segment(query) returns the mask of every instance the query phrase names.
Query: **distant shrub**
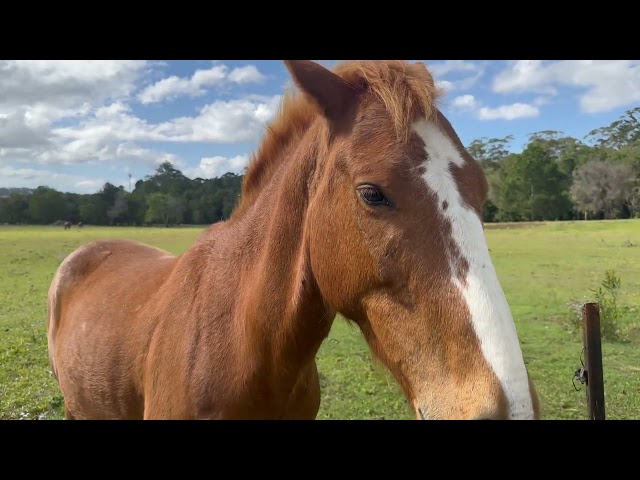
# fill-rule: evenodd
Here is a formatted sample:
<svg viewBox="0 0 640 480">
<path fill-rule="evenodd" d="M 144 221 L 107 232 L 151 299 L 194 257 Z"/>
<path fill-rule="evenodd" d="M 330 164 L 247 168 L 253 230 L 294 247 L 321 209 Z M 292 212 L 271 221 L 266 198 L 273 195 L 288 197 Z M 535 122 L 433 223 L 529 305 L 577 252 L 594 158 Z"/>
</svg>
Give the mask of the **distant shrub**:
<svg viewBox="0 0 640 480">
<path fill-rule="evenodd" d="M 622 310 L 618 304 L 618 296 L 621 285 L 621 278 L 616 274 L 615 270 L 607 270 L 603 279 L 598 287 L 590 289 L 593 298 L 591 300 L 599 305 L 601 334 L 601 338 L 611 341 L 618 341 L 622 340 L 619 324 L 623 314 Z M 572 301 L 569 305 L 571 313 L 569 318 L 571 329 L 582 334 L 582 305 L 587 302 Z"/>
</svg>

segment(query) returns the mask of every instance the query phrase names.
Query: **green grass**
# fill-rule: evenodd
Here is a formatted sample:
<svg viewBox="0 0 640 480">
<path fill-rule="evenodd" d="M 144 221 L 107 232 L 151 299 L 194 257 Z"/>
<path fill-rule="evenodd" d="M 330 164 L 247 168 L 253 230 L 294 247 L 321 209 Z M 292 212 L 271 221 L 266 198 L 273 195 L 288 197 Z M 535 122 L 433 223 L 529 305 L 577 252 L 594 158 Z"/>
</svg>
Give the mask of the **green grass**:
<svg viewBox="0 0 640 480">
<path fill-rule="evenodd" d="M 603 342 L 603 356 L 607 419 L 640 419 L 640 325 L 638 318 L 640 299 L 640 221 L 609 221 L 604 222 L 568 222 L 541 224 L 488 225 L 486 230 L 492 257 L 513 312 L 527 365 L 542 398 L 544 419 L 582 419 L 587 417 L 584 386 L 575 392 L 571 379 L 575 370 L 580 367 L 581 338 L 570 329 L 570 303 L 591 300 L 590 289 L 598 287 L 607 269 L 614 269 L 623 281 L 618 300 L 624 314 L 621 326 L 626 342 Z M 75 248 L 92 240 L 107 237 L 133 238 L 178 253 L 185 251 L 202 228 L 108 228 L 87 227 L 66 232 L 60 227 L 0 227 L 0 340 L 0 419 L 62 419 L 62 397 L 49 371 L 45 321 L 47 288 L 60 261 Z M 382 368 L 372 363 L 368 349 L 357 330 L 339 318 L 318 354 L 322 388 L 320 419 L 408 419 L 413 417 L 396 384 Z"/>
</svg>

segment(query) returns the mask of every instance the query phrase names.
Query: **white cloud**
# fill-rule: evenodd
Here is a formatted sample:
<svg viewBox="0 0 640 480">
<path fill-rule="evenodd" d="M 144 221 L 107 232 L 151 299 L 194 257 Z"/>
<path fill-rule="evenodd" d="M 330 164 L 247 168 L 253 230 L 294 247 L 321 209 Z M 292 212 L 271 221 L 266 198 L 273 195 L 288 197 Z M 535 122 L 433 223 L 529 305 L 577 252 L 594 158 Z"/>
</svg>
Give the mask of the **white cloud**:
<svg viewBox="0 0 640 480">
<path fill-rule="evenodd" d="M 195 168 L 185 170 L 184 174 L 191 178 L 214 178 L 219 177 L 228 172 L 238 174 L 242 174 L 249 161 L 249 155 L 239 155 L 229 158 L 222 156 L 206 157 L 201 159 L 199 165 Z"/>
<path fill-rule="evenodd" d="M 474 110 L 477 106 L 477 102 L 474 96 L 469 94 L 468 94 L 457 97 L 453 99 L 452 106 L 455 108 L 465 109 L 469 109 Z"/>
<path fill-rule="evenodd" d="M 141 147 L 132 142 L 111 142 L 104 138 L 97 136 L 79 139 L 61 145 L 56 149 L 48 149 L 40 152 L 33 157 L 34 161 L 44 164 L 56 164 L 67 165 L 85 163 L 95 163 L 118 162 L 136 165 L 145 165 L 149 167 L 154 167 L 165 161 L 180 165 L 182 161 L 174 154 Z"/>
<path fill-rule="evenodd" d="M 254 96 L 228 101 L 219 101 L 203 106 L 197 115 L 180 117 L 161 123 L 150 123 L 134 115 L 127 103 L 142 78 L 155 64 L 143 61 L 0 61 L 0 158 L 14 162 L 25 162 L 49 164 L 74 164 L 92 162 L 125 161 L 153 165 L 166 160 L 179 162 L 175 155 L 136 146 L 136 142 L 146 141 L 234 143 L 257 140 L 266 123 L 275 113 L 280 97 L 260 97 Z M 189 79 L 167 78 L 144 90 L 146 97 L 156 99 L 181 92 L 193 92 L 219 82 L 230 84 L 243 84 L 262 81 L 265 77 L 252 64 L 230 70 L 226 65 L 217 64 L 207 70 L 198 70 Z"/>
<path fill-rule="evenodd" d="M 508 105 L 503 105 L 496 108 L 482 107 L 478 110 L 478 118 L 481 120 L 512 120 L 522 118 L 527 118 L 534 117 L 539 115 L 539 110 L 537 107 L 521 103 L 515 103 Z"/>
<path fill-rule="evenodd" d="M 268 99 L 249 98 L 227 101 L 217 101 L 202 108 L 199 115 L 195 117 L 180 117 L 153 127 L 153 132 L 165 141 L 232 143 L 246 142 L 258 140 L 266 124 L 275 114 L 281 97 L 277 95 Z"/>
<path fill-rule="evenodd" d="M 437 88 L 439 88 L 445 91 L 445 92 L 449 92 L 455 89 L 455 85 L 451 81 L 445 80 L 436 80 L 435 83 Z"/>
<path fill-rule="evenodd" d="M 455 97 L 452 103 L 452 108 L 462 111 L 471 112 L 474 116 L 480 120 L 513 120 L 521 118 L 528 118 L 537 116 L 540 113 L 538 108 L 529 104 L 517 103 L 506 105 L 502 105 L 494 108 L 483 106 L 482 102 L 476 99 L 473 95 L 469 94 Z"/>
<path fill-rule="evenodd" d="M 235 68 L 229 74 L 229 80 L 235 83 L 241 84 L 252 83 L 259 83 L 265 80 L 266 77 L 253 65 L 247 65 L 247 66 Z"/>
<path fill-rule="evenodd" d="M 434 63 L 429 65 L 430 71 L 436 76 L 443 76 L 449 73 L 456 72 L 468 72 L 470 71 L 475 72 L 480 68 L 478 64 L 471 62 L 463 60 L 447 60 L 441 63 Z"/>
<path fill-rule="evenodd" d="M 500 93 L 513 93 L 532 92 L 549 95 L 557 94 L 559 86 L 580 87 L 583 91 L 579 100 L 582 111 L 588 113 L 604 112 L 619 107 L 624 107 L 640 100 L 640 60 L 565 60 L 561 61 L 519 60 L 512 63 L 494 78 L 493 91 Z"/>
<path fill-rule="evenodd" d="M 97 109 L 92 116 L 73 126 L 51 129 L 49 143 L 41 147 L 30 143 L 29 149 L 22 152 L 5 148 L 5 156 L 24 157 L 28 160 L 46 164 L 74 164 L 90 162 L 124 162 L 154 166 L 166 160 L 180 166 L 180 159 L 175 155 L 140 147 L 135 144 L 140 141 L 233 143 L 257 141 L 266 124 L 274 116 L 281 97 L 249 96 L 243 99 L 227 101 L 218 101 L 203 107 L 196 117 L 179 117 L 169 121 L 156 124 L 150 123 L 133 115 L 130 107 L 120 101 Z"/>
<path fill-rule="evenodd" d="M 435 78 L 436 84 L 448 92 L 455 91 L 463 91 L 472 88 L 484 73 L 484 68 L 483 64 L 462 60 L 449 60 L 439 63 L 433 63 L 428 66 Z M 443 78 L 448 75 L 450 75 L 457 78 Z"/>
<path fill-rule="evenodd" d="M 49 132 L 48 125 L 44 122 L 38 121 L 38 118 L 33 116 L 29 111 L 23 108 L 19 108 L 10 113 L 0 114 L 0 148 L 14 148 L 26 145 L 42 145 L 48 143 Z"/>
<path fill-rule="evenodd" d="M 145 61 L 85 60 L 18 60 L 16 61 L 0 61 L 0 104 L 25 103 L 52 103 L 56 100 L 61 103 L 75 103 L 78 99 L 83 100 L 109 96 L 127 96 L 135 87 L 135 82 L 150 64 Z"/>
<path fill-rule="evenodd" d="M 145 88 L 139 93 L 138 98 L 143 104 L 156 103 L 165 100 L 172 100 L 182 96 L 196 97 L 205 94 L 207 88 L 231 83 L 241 84 L 262 82 L 266 78 L 255 66 L 251 65 L 236 68 L 230 71 L 227 66 L 218 64 L 206 70 L 198 70 L 189 78 L 183 78 L 172 76 L 163 79 Z"/>
<path fill-rule="evenodd" d="M 95 193 L 106 181 L 86 178 L 76 175 L 59 173 L 54 171 L 44 169 L 22 168 L 16 168 L 6 165 L 0 167 L 0 187 L 17 187 L 36 188 L 39 186 L 47 186 L 58 189 L 62 191 L 72 190 L 79 193 Z"/>
<path fill-rule="evenodd" d="M 20 130 L 21 125 L 7 129 L 7 134 L 16 133 L 23 133 L 23 137 L 17 136 L 11 137 L 16 141 L 21 139 L 23 143 L 7 145 L 3 140 L 4 135 L 0 118 L 0 145 L 7 148 L 0 148 L 0 158 L 13 162 L 31 162 L 54 165 L 65 165 L 89 163 L 122 162 L 132 164 L 154 166 L 166 160 L 176 164 L 180 161 L 176 155 L 137 146 L 134 140 L 145 140 L 162 139 L 161 135 L 154 133 L 151 126 L 144 121 L 128 113 L 128 108 L 119 102 L 97 109 L 93 117 L 77 126 L 58 128 L 43 133 L 40 140 L 28 136 L 35 131 L 25 132 Z"/>
<path fill-rule="evenodd" d="M 511 66 L 497 75 L 493 81 L 493 90 L 498 93 L 503 93 L 532 91 L 540 93 L 547 93 L 549 90 L 549 85 L 545 85 L 545 74 L 542 69 L 543 64 L 541 60 L 518 60 L 520 61 L 511 62 Z"/>
<path fill-rule="evenodd" d="M 52 127 L 53 109 L 50 104 L 38 104 L 35 108 L 28 105 L 0 113 L 0 161 L 6 165 L 0 172 L 0 181 L 8 186 L 29 186 L 48 185 L 66 191 L 93 192 L 105 182 L 87 178 L 57 173 L 48 169 L 18 168 L 19 163 L 51 165 L 110 164 L 120 163 L 128 167 L 143 165 L 154 169 L 160 162 L 169 161 L 189 176 L 189 165 L 174 154 L 140 146 L 139 142 L 198 142 L 231 143 L 256 141 L 276 111 L 281 96 L 268 97 L 252 95 L 241 99 L 215 102 L 204 106 L 197 115 L 181 117 L 159 123 L 152 123 L 136 116 L 123 99 L 102 106 L 85 102 L 77 105 L 73 115 L 79 118 L 69 118 L 65 126 Z M 247 161 L 246 157 L 223 158 L 213 157 L 203 159 L 198 167 L 191 169 L 193 175 L 204 177 L 219 176 L 230 170 L 240 174 Z M 236 80 L 241 81 L 252 72 L 244 69 Z M 129 185 L 127 180 L 122 185 Z"/>
<path fill-rule="evenodd" d="M 464 91 L 465 90 L 471 89 L 484 74 L 484 70 L 479 70 L 475 74 L 466 77 L 454 82 L 455 89 Z"/>
<path fill-rule="evenodd" d="M 0 61 L 0 149 L 41 147 L 51 142 L 50 133 L 51 125 L 56 122 L 81 118 L 89 113 L 95 107 L 101 105 L 106 101 L 116 101 L 125 98 L 135 90 L 137 81 L 153 65 L 145 61 L 55 61 L 51 60 L 29 61 Z"/>
<path fill-rule="evenodd" d="M 28 105 L 32 115 L 42 123 L 46 123 L 87 111 L 89 105 L 97 105 L 109 99 L 113 100 L 127 97 L 136 87 L 136 82 L 152 64 L 145 61 L 114 61 L 102 60 L 88 61 L 66 60 L 62 61 L 48 60 L 38 61 L 26 60 L 24 61 L 0 61 L 0 113 L 8 113 L 17 108 L 23 108 Z"/>
</svg>

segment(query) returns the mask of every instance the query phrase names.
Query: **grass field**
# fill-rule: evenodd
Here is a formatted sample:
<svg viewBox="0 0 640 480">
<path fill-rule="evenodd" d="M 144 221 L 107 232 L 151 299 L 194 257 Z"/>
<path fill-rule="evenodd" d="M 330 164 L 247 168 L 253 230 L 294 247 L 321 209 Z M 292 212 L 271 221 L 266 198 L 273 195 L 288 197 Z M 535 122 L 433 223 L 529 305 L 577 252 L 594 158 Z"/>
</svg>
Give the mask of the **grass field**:
<svg viewBox="0 0 640 480">
<path fill-rule="evenodd" d="M 638 319 L 640 300 L 640 221 L 622 221 L 559 223 L 523 225 L 486 225 L 491 254 L 514 315 L 528 369 L 542 397 L 544 419 L 584 419 L 586 414 L 584 387 L 575 392 L 571 379 L 575 370 L 580 367 L 581 339 L 569 329 L 570 303 L 591 300 L 590 289 L 598 287 L 607 269 L 614 269 L 621 279 L 619 302 L 624 313 L 621 324 L 625 342 L 603 342 L 604 373 L 607 419 L 640 419 L 640 323 Z M 184 251 L 202 229 L 107 228 L 87 227 L 65 232 L 61 227 L 0 227 L 0 419 L 62 419 L 62 398 L 49 371 L 45 322 L 47 289 L 57 266 L 76 247 L 99 238 L 129 238 L 147 242 L 175 253 Z M 323 394 L 319 419 L 407 419 L 413 418 L 399 390 L 386 372 L 371 363 L 369 352 L 358 331 L 339 318 L 318 354 Z"/>
</svg>

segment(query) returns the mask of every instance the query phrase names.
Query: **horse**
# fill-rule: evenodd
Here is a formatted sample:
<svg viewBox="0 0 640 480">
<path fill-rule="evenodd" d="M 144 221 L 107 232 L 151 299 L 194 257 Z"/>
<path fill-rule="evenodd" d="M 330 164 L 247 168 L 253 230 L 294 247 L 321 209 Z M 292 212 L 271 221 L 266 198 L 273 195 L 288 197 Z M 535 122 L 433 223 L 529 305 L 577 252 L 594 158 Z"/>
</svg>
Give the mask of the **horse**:
<svg viewBox="0 0 640 480">
<path fill-rule="evenodd" d="M 381 362 L 397 383 L 414 419 L 540 419 L 540 402 L 523 357 L 514 320 L 488 250 L 481 216 L 489 185 L 479 165 L 469 154 L 438 105 L 443 92 L 437 87 L 430 69 L 421 62 L 390 60 L 341 62 L 331 69 L 309 60 L 284 60 L 284 65 L 293 81 L 249 162 L 238 201 L 230 217 L 205 229 L 187 250 L 178 255 L 136 241 L 107 239 L 85 244 L 66 257 L 57 269 L 48 293 L 48 347 L 50 367 L 63 395 L 65 419 L 250 419 L 316 420 L 322 399 L 316 357 L 336 318 L 357 326 L 375 361 Z"/>
<path fill-rule="evenodd" d="M 70 230 L 72 226 L 72 223 L 68 221 L 66 221 L 65 223 L 64 221 L 63 227 L 64 225 L 64 230 Z"/>
</svg>

